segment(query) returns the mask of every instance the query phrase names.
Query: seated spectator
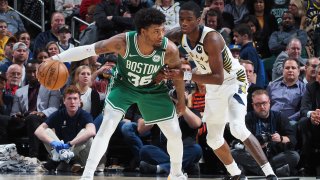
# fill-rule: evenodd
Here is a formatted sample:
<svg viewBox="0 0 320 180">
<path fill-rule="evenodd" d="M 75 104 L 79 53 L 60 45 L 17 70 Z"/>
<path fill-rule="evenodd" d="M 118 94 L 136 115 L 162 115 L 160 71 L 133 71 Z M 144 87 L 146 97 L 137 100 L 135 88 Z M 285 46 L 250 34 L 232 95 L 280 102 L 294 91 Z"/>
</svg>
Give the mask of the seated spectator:
<svg viewBox="0 0 320 180">
<path fill-rule="evenodd" d="M 257 43 L 256 47 L 259 54 L 261 53 L 261 57 L 264 58 L 270 57 L 272 55 L 270 51 L 267 43 L 269 39 L 271 34 L 275 31 L 278 31 L 278 24 L 275 17 L 270 11 L 270 9 L 272 5 L 272 3 L 270 3 L 270 0 L 248 0 L 247 2 L 249 13 L 249 14 L 254 16 L 257 20 L 259 25 L 259 29 L 258 27 L 257 30 L 260 29 L 261 31 L 257 37 L 259 37 L 258 43 Z M 243 22 L 248 24 L 248 20 L 243 20 L 245 21 Z M 254 33 L 253 41 L 255 41 L 255 35 Z M 247 18 L 252 19 L 252 18 L 247 16 Z"/>
<path fill-rule="evenodd" d="M 0 61 L 2 61 L 5 57 L 5 46 L 9 38 L 8 28 L 7 27 L 7 23 L 3 20 L 0 19 Z"/>
<path fill-rule="evenodd" d="M 44 122 L 52 113 L 58 110 L 60 103 L 60 91 L 52 91 L 47 89 L 43 86 L 41 86 L 36 77 L 36 72 L 39 64 L 35 62 L 31 62 L 26 65 L 26 79 L 28 84 L 18 89 L 15 94 L 12 108 L 11 115 L 15 117 L 15 121 L 20 121 L 21 131 L 26 131 L 29 139 L 29 156 L 39 158 L 39 149 L 40 141 L 34 136 L 34 132 L 40 124 Z"/>
<path fill-rule="evenodd" d="M 12 64 L 13 52 L 13 46 L 17 41 L 18 40 L 14 37 L 10 37 L 7 41 L 4 47 L 4 58 L 1 62 L 0 60 L 0 66 L 4 64 L 8 64 L 6 65 L 7 67 L 10 66 Z"/>
<path fill-rule="evenodd" d="M 53 151 L 58 152 L 63 149 L 67 149 L 71 150 L 74 154 L 74 156 L 69 163 L 71 166 L 71 172 L 77 172 L 81 170 L 81 166 L 84 166 L 86 162 L 93 138 L 96 132 L 91 115 L 85 111 L 80 108 L 81 105 L 80 94 L 79 90 L 74 86 L 70 86 L 65 89 L 63 96 L 63 102 L 65 107 L 55 112 L 49 116 L 47 120 L 43 123 L 36 129 L 35 134 L 44 144 L 48 152 L 52 155 Z M 55 170 L 60 163 L 60 162 L 51 160 L 44 164 L 44 167 L 49 170 Z M 68 169 L 58 169 L 64 171 L 68 171 Z"/>
<path fill-rule="evenodd" d="M 308 83 L 310 83 L 316 81 L 317 73 L 316 75 L 316 70 L 320 63 L 320 62 L 319 58 L 315 57 L 311 58 L 309 58 L 306 63 L 305 68 L 305 75 L 303 79 L 303 82 L 307 84 Z"/>
<path fill-rule="evenodd" d="M 269 94 L 271 101 L 271 110 L 278 111 L 287 116 L 290 122 L 294 125 L 300 118 L 300 109 L 301 99 L 305 91 L 305 85 L 299 78 L 299 63 L 297 59 L 293 58 L 288 58 L 284 61 L 283 68 L 283 79 L 276 80 L 268 85 L 267 90 Z"/>
<path fill-rule="evenodd" d="M 31 42 L 30 38 L 30 34 L 26 31 L 20 31 L 16 33 L 15 36 L 18 42 L 22 42 L 27 46 L 29 55 L 28 58 L 28 60 L 31 60 L 33 57 L 33 53 L 30 48 Z"/>
<path fill-rule="evenodd" d="M 265 34 L 263 34 L 263 29 L 261 29 L 258 19 L 253 15 L 248 15 L 247 17 L 246 15 L 242 21 L 249 26 L 252 32 L 252 38 L 253 44 L 257 51 L 259 55 L 262 59 L 270 57 L 273 54 L 271 54 L 267 43 L 264 42 L 268 41 L 269 36 L 268 36 Z"/>
<path fill-rule="evenodd" d="M 301 75 L 304 71 L 304 65 L 306 64 L 306 60 L 301 57 L 301 53 L 302 47 L 300 40 L 296 38 L 292 38 L 289 42 L 285 51 L 282 51 L 277 57 L 273 65 L 272 74 L 272 81 L 276 80 L 282 76 L 283 70 L 283 63 L 285 59 L 289 58 L 293 58 L 298 59 L 300 68 Z"/>
<path fill-rule="evenodd" d="M 33 52 L 34 52 L 39 48 L 45 48 L 47 44 L 51 41 L 58 42 L 58 31 L 60 26 L 65 25 L 65 20 L 64 15 L 58 12 L 54 12 L 51 16 L 50 22 L 51 24 L 51 29 L 47 30 L 47 31 L 39 33 L 34 40 Z"/>
<path fill-rule="evenodd" d="M 320 98 L 319 94 L 320 90 L 320 70 L 319 65 L 316 69 L 316 81 L 308 83 L 306 86 L 306 91 L 302 98 L 301 103 L 301 108 L 300 110 L 301 118 L 299 122 L 299 126 L 301 131 L 302 137 L 301 165 L 305 168 L 306 174 L 312 176 L 317 175 L 315 176 L 320 176 L 320 165 L 319 161 L 320 155 L 320 124 Z"/>
<path fill-rule="evenodd" d="M 203 21 L 202 24 L 218 31 L 223 37 L 227 45 L 230 44 L 231 41 L 229 29 L 228 31 L 227 29 L 222 27 L 223 23 L 222 15 L 221 14 L 219 10 L 215 9 L 209 9 L 205 15 L 204 19 L 200 19 Z"/>
<path fill-rule="evenodd" d="M 81 0 L 54 0 L 55 7 L 55 11 L 62 13 L 66 19 L 71 20 L 72 17 L 75 16 L 79 16 Z"/>
<path fill-rule="evenodd" d="M 166 17 L 166 21 L 164 25 L 166 31 L 170 30 L 176 27 L 179 27 L 179 17 L 180 3 L 173 0 L 156 0 L 154 5 L 153 8 L 157 9 L 163 13 Z"/>
<path fill-rule="evenodd" d="M 225 5 L 224 12 L 227 12 L 233 15 L 234 19 L 234 23 L 235 25 L 239 25 L 242 21 L 242 20 L 245 16 L 249 14 L 249 12 L 247 8 L 246 0 L 234 0 L 227 4 Z"/>
<path fill-rule="evenodd" d="M 80 7 L 80 15 L 83 20 L 89 24 L 94 23 L 94 15 L 96 6 L 97 5 L 94 4 L 90 5 L 88 8 L 87 6 L 87 10 L 86 14 L 82 15 L 81 14 L 81 6 Z M 86 26 L 88 25 L 82 24 L 81 24 L 80 27 L 80 32 L 81 32 L 88 27 Z M 83 0 L 81 4 L 82 6 L 83 1 L 84 2 Z"/>
<path fill-rule="evenodd" d="M 236 44 L 241 45 L 240 55 L 240 59 L 250 60 L 253 63 L 256 76 L 256 85 L 260 87 L 265 87 L 266 81 L 266 77 L 263 63 L 253 45 L 252 38 L 252 32 L 247 24 L 241 24 L 237 26 L 233 29 L 234 34 L 234 38 L 233 38 Z"/>
<path fill-rule="evenodd" d="M 83 65 L 77 68 L 74 75 L 74 79 L 73 84 L 77 87 L 80 92 L 81 95 L 82 109 L 91 114 L 94 120 L 102 111 L 102 107 L 100 101 L 99 93 L 95 90 L 91 88 L 92 81 L 91 74 L 91 70 L 89 66 Z"/>
<path fill-rule="evenodd" d="M 15 64 L 19 65 L 22 69 L 22 80 L 19 85 L 19 86 L 23 86 L 26 84 L 25 73 L 25 63 L 27 62 L 28 58 L 28 50 L 27 46 L 23 43 L 22 42 L 18 42 L 14 44 L 12 50 L 13 48 L 13 55 L 12 62 L 8 62 L 4 64 L 0 65 L 0 71 L 4 71 L 6 72 L 8 68 L 11 64 Z"/>
<path fill-rule="evenodd" d="M 240 59 L 240 54 L 241 46 L 236 44 L 231 44 L 230 43 L 229 48 L 231 52 L 233 57 L 237 59 Z"/>
<path fill-rule="evenodd" d="M 8 0 L 1 0 L 0 3 L 0 19 L 5 20 L 3 21 L 7 22 L 8 27 L 8 31 L 11 33 L 10 37 L 19 31 L 24 31 L 25 29 L 24 25 L 18 14 L 18 13 L 13 10 L 10 9 L 8 5 Z"/>
<path fill-rule="evenodd" d="M 270 38 L 268 43 L 270 51 L 275 55 L 277 55 L 283 51 L 285 51 L 287 46 L 292 38 L 293 37 L 295 37 L 300 40 L 302 47 L 305 47 L 307 42 L 308 37 L 306 31 L 302 30 L 301 30 L 295 26 L 295 21 L 294 17 L 292 13 L 288 11 L 286 11 L 282 16 L 282 25 L 280 29 L 280 31 L 276 31 L 271 34 Z"/>
<path fill-rule="evenodd" d="M 288 176 L 293 175 L 296 170 L 297 165 L 300 157 L 297 151 L 295 151 L 296 139 L 294 131 L 288 121 L 288 118 L 283 114 L 278 111 L 272 111 L 270 108 L 270 100 L 267 91 L 263 90 L 258 90 L 252 93 L 252 102 L 254 111 L 250 112 L 246 115 L 246 125 L 249 131 L 257 138 L 261 145 L 269 161 L 277 176 Z M 246 173 L 252 173 L 255 175 L 264 175 L 259 166 L 249 152 L 242 148 L 238 147 L 231 151 L 234 158 L 238 165 L 242 166 Z"/>
<path fill-rule="evenodd" d="M 49 55 L 46 49 L 40 49 L 42 48 L 36 50 L 34 55 L 35 55 L 34 59 L 38 61 L 38 63 L 42 63 L 44 59 L 48 58 L 49 56 Z"/>
<path fill-rule="evenodd" d="M 63 25 L 59 27 L 58 32 L 58 40 L 57 44 L 59 48 L 60 52 L 62 52 L 74 47 L 74 44 L 70 43 L 69 40 L 71 37 L 71 31 L 68 25 Z"/>
<path fill-rule="evenodd" d="M 195 110 L 191 110 L 187 107 L 186 110 L 183 114 L 179 115 L 179 124 L 182 132 L 183 148 L 183 158 L 182 167 L 183 171 L 191 175 L 200 175 L 199 163 L 198 163 L 202 155 L 202 150 L 200 146 L 196 143 L 196 139 L 198 130 L 202 125 L 200 113 Z M 151 145 L 144 145 L 140 150 L 140 172 L 148 174 L 161 173 L 170 173 L 170 158 L 166 150 L 166 139 L 163 134 L 156 125 L 151 131 L 151 136 L 156 137 L 152 139 Z M 170 94 L 173 101 L 177 103 L 177 95 L 175 90 L 171 90 Z M 146 128 L 146 125 L 144 128 L 150 129 L 150 126 L 154 126 L 149 124 Z"/>
<path fill-rule="evenodd" d="M 9 66 L 8 70 L 5 74 L 5 72 L 1 72 L 0 78 L 1 82 L 0 103 L 0 144 L 5 143 L 9 143 L 8 134 L 9 134 L 8 130 L 8 126 L 11 119 L 10 115 L 13 103 L 14 96 L 19 86 L 18 86 L 21 81 L 22 70 L 20 66 L 15 64 Z"/>
<path fill-rule="evenodd" d="M 245 67 L 247 78 L 249 85 L 247 97 L 247 112 L 249 112 L 253 111 L 252 100 L 252 93 L 257 90 L 262 88 L 258 86 L 255 84 L 256 80 L 256 76 L 254 72 L 254 67 L 252 62 L 248 60 L 240 60 L 240 64 Z"/>
</svg>

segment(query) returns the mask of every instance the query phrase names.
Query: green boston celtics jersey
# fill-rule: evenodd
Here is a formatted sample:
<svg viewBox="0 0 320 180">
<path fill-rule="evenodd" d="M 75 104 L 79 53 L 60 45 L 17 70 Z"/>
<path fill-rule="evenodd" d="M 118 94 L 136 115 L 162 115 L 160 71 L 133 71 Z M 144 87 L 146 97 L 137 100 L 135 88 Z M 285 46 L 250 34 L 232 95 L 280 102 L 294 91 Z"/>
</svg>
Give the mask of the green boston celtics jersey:
<svg viewBox="0 0 320 180">
<path fill-rule="evenodd" d="M 165 87 L 164 87 L 163 83 L 159 84 L 155 84 L 153 80 L 164 64 L 165 51 L 167 47 L 168 39 L 164 37 L 160 48 L 155 50 L 149 55 L 143 55 L 140 51 L 138 47 L 137 40 L 137 31 L 126 32 L 126 52 L 124 56 L 118 55 L 118 59 L 115 74 L 115 81 L 132 89 L 142 92 L 159 91 L 163 91 Z"/>
</svg>

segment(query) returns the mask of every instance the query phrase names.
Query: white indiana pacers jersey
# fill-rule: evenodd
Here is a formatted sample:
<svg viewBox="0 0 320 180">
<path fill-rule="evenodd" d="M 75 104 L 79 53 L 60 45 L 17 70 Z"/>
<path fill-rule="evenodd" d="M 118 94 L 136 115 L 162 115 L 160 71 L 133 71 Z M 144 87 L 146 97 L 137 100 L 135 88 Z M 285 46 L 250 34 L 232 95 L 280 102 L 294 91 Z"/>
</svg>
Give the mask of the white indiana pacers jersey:
<svg viewBox="0 0 320 180">
<path fill-rule="evenodd" d="M 183 34 L 181 45 L 187 52 L 189 55 L 191 59 L 193 59 L 197 67 L 198 71 L 202 74 L 208 74 L 212 73 L 209 64 L 208 56 L 206 52 L 204 50 L 204 46 L 203 42 L 206 35 L 210 32 L 214 32 L 219 33 L 215 31 L 215 30 L 205 26 L 200 26 L 201 37 L 193 49 L 192 50 L 191 44 L 188 43 L 187 35 Z M 224 75 L 224 80 L 223 84 L 232 84 L 236 79 L 241 82 L 246 83 L 246 77 L 244 69 L 244 67 L 240 65 L 239 61 L 233 57 L 228 47 L 225 45 L 221 53 L 223 61 Z"/>
</svg>

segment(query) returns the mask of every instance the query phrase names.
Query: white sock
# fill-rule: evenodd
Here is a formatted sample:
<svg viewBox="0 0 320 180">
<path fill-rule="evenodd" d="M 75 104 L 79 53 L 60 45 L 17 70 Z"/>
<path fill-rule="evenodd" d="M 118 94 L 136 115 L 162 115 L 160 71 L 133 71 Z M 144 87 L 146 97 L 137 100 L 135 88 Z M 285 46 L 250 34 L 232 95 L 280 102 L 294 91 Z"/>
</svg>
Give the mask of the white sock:
<svg viewBox="0 0 320 180">
<path fill-rule="evenodd" d="M 233 162 L 231 164 L 227 165 L 225 165 L 225 166 L 227 170 L 230 174 L 232 176 L 240 175 L 241 173 L 241 171 L 238 167 L 235 161 L 233 159 Z"/>
<path fill-rule="evenodd" d="M 274 175 L 275 174 L 269 162 L 267 162 L 267 163 L 261 166 L 262 171 L 264 172 L 265 176 L 272 175 Z"/>
</svg>

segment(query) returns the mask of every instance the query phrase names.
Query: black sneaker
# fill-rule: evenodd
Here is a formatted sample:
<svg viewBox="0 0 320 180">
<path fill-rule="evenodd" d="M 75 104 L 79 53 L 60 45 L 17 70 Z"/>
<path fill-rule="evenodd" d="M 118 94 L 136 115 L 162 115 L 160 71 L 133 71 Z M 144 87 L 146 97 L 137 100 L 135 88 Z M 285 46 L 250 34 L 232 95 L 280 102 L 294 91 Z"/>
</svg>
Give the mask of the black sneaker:
<svg viewBox="0 0 320 180">
<path fill-rule="evenodd" d="M 268 175 L 266 178 L 266 180 L 278 180 L 277 176 L 275 175 Z"/>
<path fill-rule="evenodd" d="M 243 174 L 238 175 L 229 177 L 226 177 L 225 180 L 248 180 L 246 176 Z"/>
<path fill-rule="evenodd" d="M 139 170 L 140 168 L 140 173 L 147 174 L 152 174 L 156 173 L 157 169 L 156 165 L 154 165 L 147 163 L 143 161 L 140 162 Z"/>
<path fill-rule="evenodd" d="M 52 161 L 54 160 L 51 160 L 47 161 L 47 162 L 43 164 L 43 167 L 49 171 L 55 171 L 57 167 L 60 163 L 61 162 Z"/>
</svg>

